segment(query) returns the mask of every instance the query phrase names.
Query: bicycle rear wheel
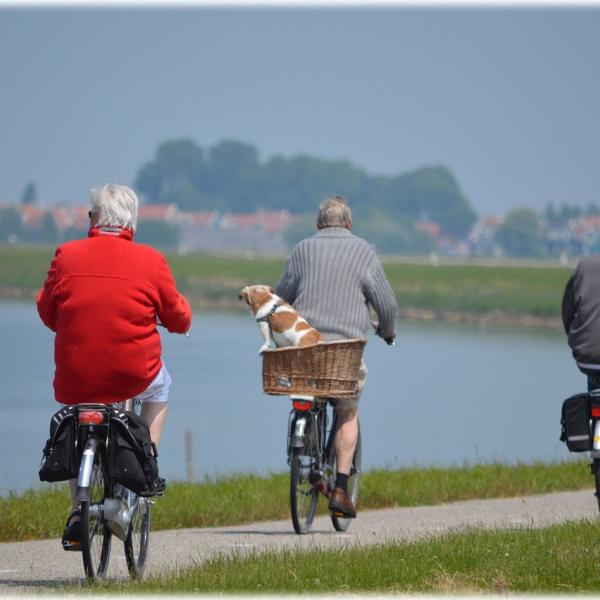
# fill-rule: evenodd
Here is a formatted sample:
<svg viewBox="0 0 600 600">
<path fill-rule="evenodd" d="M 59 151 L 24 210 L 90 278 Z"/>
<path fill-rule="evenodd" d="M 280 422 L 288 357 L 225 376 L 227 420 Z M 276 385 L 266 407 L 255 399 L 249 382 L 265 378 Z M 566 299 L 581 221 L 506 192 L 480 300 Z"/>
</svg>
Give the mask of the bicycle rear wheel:
<svg viewBox="0 0 600 600">
<path fill-rule="evenodd" d="M 600 459 L 593 459 L 591 466 L 591 470 L 594 476 L 595 482 L 595 490 L 596 488 L 595 494 L 598 506 L 600 512 Z"/>
<path fill-rule="evenodd" d="M 308 532 L 312 525 L 316 510 L 318 498 L 318 492 L 309 480 L 310 469 L 315 465 L 315 458 L 303 454 L 304 448 L 296 448 L 292 450 L 291 463 L 290 494 L 291 515 L 294 531 L 298 534 L 303 534 Z"/>
<path fill-rule="evenodd" d="M 127 565 L 129 573 L 132 578 L 141 578 L 145 570 L 149 544 L 150 522 L 150 512 L 151 502 L 149 498 L 139 497 L 136 499 L 137 507 L 133 515 L 127 536 L 125 542 L 125 553 Z"/>
<path fill-rule="evenodd" d="M 355 508 L 358 500 L 361 472 L 361 465 L 362 453 L 360 427 L 359 427 L 356 447 L 350 472 L 348 482 L 348 493 Z M 336 531 L 342 532 L 347 531 L 353 519 L 338 517 L 332 514 L 331 517 L 332 523 Z M 337 474 L 337 461 L 335 455 L 335 445 L 332 446 L 334 479 Z"/>
<path fill-rule="evenodd" d="M 102 460 L 99 448 L 95 454 L 90 483 L 89 500 L 81 502 L 82 557 L 87 579 L 96 580 L 104 577 L 108 567 L 110 555 L 112 532 L 103 518 L 101 508 L 105 498 L 112 497 L 111 485 L 106 473 L 105 467 Z"/>
</svg>

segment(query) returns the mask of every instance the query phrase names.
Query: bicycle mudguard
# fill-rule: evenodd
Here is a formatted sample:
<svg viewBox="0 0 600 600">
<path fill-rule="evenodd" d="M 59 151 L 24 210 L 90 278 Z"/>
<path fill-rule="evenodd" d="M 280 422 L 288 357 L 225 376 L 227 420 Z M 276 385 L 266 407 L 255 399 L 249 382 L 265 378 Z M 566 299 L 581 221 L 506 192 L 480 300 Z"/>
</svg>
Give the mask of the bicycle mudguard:
<svg viewBox="0 0 600 600">
<path fill-rule="evenodd" d="M 83 452 L 80 465 L 76 491 L 74 499 L 78 501 L 88 501 L 89 499 L 91 477 L 95 454 L 97 447 L 97 440 L 92 437 L 87 439 Z"/>
<path fill-rule="evenodd" d="M 301 416 L 297 416 L 294 422 L 293 428 L 291 436 L 290 447 L 293 448 L 300 448 L 305 446 L 305 437 L 307 425 L 307 416 L 303 415 Z"/>
</svg>

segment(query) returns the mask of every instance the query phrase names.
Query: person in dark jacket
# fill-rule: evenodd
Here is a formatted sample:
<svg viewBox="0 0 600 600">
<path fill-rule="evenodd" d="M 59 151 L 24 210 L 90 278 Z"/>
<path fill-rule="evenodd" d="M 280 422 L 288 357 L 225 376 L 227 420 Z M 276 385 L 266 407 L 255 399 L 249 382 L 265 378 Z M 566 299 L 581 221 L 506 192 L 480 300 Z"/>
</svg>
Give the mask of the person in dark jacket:
<svg viewBox="0 0 600 600">
<path fill-rule="evenodd" d="M 397 302 L 380 261 L 372 245 L 352 233 L 352 218 L 350 209 L 344 198 L 337 196 L 321 202 L 317 223 L 318 232 L 294 246 L 276 289 L 276 294 L 290 304 L 329 341 L 356 338 L 366 338 L 370 327 L 370 307 L 376 312 L 379 320 L 377 334 L 389 344 L 393 343 L 396 333 Z M 348 478 L 358 437 L 358 401 L 366 380 L 367 368 L 363 361 L 360 369 L 357 395 L 353 398 L 335 401 L 338 420 L 335 441 L 338 473 L 334 489 L 329 497 L 329 509 L 350 518 L 356 517 L 356 511 L 348 493 Z"/>
<path fill-rule="evenodd" d="M 562 301 L 562 319 L 565 331 L 568 336 L 568 343 L 578 367 L 588 378 L 588 390 L 600 388 L 600 255 L 593 255 L 582 258 L 579 262 L 566 285 Z"/>
</svg>

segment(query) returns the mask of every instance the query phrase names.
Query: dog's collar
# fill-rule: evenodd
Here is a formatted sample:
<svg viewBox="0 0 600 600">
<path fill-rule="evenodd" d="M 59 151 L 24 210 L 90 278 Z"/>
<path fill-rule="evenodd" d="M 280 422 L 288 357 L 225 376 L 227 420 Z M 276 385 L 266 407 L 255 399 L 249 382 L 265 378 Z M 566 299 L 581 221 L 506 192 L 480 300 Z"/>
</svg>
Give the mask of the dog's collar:
<svg viewBox="0 0 600 600">
<path fill-rule="evenodd" d="M 283 303 L 284 302 L 278 301 L 280 302 L 275 302 L 273 306 L 269 312 L 265 315 L 256 319 L 257 323 L 264 322 L 269 322 L 272 316 L 276 311 Z"/>
</svg>

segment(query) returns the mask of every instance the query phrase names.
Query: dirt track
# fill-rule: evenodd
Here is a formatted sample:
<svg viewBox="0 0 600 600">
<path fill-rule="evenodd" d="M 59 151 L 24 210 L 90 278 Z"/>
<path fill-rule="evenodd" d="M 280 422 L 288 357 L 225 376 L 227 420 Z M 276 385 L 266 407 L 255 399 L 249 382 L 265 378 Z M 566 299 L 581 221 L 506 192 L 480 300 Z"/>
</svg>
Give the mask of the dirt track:
<svg viewBox="0 0 600 600">
<path fill-rule="evenodd" d="M 328 517 L 315 519 L 312 535 L 295 536 L 289 520 L 218 528 L 176 530 L 153 532 L 151 536 L 151 551 L 148 573 L 154 575 L 201 562 L 218 554 L 288 548 L 332 547 L 351 544 L 369 545 L 390 540 L 413 540 L 467 527 L 502 528 L 542 527 L 568 520 L 595 519 L 598 515 L 597 503 L 591 490 L 506 499 L 467 501 L 438 506 L 389 509 L 362 512 L 346 534 L 335 533 Z M 57 540 L 0 544 L 0 594 L 40 591 L 69 582 L 82 580 L 83 570 L 80 554 L 63 552 Z M 114 538 L 109 573 L 110 578 L 127 577 L 122 543 Z"/>
</svg>

